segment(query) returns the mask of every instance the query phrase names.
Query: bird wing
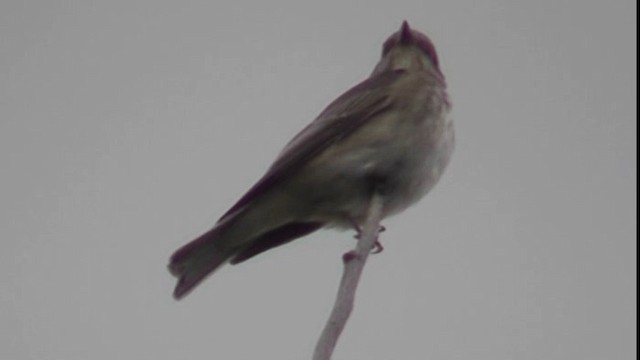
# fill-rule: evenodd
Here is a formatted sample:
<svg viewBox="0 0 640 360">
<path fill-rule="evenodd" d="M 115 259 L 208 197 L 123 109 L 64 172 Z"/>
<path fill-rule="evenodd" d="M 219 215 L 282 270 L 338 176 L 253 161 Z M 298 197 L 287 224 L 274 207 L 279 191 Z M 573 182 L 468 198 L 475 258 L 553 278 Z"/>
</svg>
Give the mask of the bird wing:
<svg viewBox="0 0 640 360">
<path fill-rule="evenodd" d="M 379 74 L 374 77 L 369 78 L 344 93 L 325 108 L 318 117 L 293 138 L 285 147 L 263 177 L 221 217 L 219 221 L 228 220 L 232 216 L 239 213 L 251 202 L 265 193 L 275 185 L 299 169 L 305 164 L 333 144 L 347 137 L 372 118 L 388 109 L 392 103 L 387 88 L 403 74 L 403 69 Z"/>
</svg>

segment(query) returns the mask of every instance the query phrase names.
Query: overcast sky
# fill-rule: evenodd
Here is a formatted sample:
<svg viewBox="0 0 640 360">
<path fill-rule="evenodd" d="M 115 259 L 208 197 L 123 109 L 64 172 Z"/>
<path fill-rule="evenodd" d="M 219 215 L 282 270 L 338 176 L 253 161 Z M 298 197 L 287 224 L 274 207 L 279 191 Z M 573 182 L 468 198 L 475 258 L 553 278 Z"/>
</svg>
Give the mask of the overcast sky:
<svg viewBox="0 0 640 360">
<path fill-rule="evenodd" d="M 413 27 L 428 34 L 436 45 L 453 102 L 458 142 L 454 157 L 440 183 L 420 204 L 385 222 L 384 252 L 369 259 L 357 296 L 355 311 L 337 347 L 334 359 L 440 359 L 569 360 L 636 359 L 636 74 L 636 1 L 555 0 L 529 1 L 250 1 L 4 1 L 0 5 L 0 242 L 0 359 L 137 359 L 308 359 L 329 312 L 341 273 L 341 255 L 355 244 L 351 232 L 322 231 L 238 266 L 225 266 L 182 302 L 171 299 L 174 280 L 166 270 L 167 259 L 175 249 L 211 227 L 217 218 L 262 175 L 285 143 L 343 91 L 368 76 L 377 61 L 383 41 L 407 19 Z"/>
</svg>

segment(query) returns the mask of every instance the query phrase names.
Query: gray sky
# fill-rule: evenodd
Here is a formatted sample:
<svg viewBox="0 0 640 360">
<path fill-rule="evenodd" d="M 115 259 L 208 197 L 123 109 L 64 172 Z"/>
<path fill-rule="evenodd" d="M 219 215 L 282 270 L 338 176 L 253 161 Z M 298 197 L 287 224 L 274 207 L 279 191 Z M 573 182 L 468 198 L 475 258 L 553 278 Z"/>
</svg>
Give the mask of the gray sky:
<svg viewBox="0 0 640 360">
<path fill-rule="evenodd" d="M 458 145 L 451 164 L 438 186 L 422 202 L 401 215 L 385 221 L 384 252 L 369 259 L 358 294 L 355 312 L 339 344 L 334 359 L 501 359 L 635 359 L 636 309 L 636 6 L 634 1 L 344 1 L 227 1 L 8 1 L 0 4 L 0 162 L 3 166 L 0 193 L 0 359 L 308 359 L 332 305 L 341 270 L 340 255 L 355 244 L 350 232 L 323 231 L 235 267 L 224 267 L 181 303 L 170 298 L 174 280 L 165 269 L 170 252 L 207 229 L 263 173 L 285 143 L 342 92 L 367 76 L 378 59 L 381 43 L 405 20 L 434 39 L 453 100 Z"/>
</svg>

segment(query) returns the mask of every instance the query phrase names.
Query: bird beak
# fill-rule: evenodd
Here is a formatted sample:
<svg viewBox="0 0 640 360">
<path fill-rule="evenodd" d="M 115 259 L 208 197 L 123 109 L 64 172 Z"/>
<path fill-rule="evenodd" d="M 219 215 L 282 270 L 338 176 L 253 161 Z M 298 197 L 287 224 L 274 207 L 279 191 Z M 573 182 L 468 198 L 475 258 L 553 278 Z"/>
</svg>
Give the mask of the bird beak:
<svg viewBox="0 0 640 360">
<path fill-rule="evenodd" d="M 399 33 L 400 31 L 400 43 L 407 44 L 412 42 L 413 38 L 412 32 L 410 27 L 407 21 L 405 19 L 402 24 Z"/>
</svg>

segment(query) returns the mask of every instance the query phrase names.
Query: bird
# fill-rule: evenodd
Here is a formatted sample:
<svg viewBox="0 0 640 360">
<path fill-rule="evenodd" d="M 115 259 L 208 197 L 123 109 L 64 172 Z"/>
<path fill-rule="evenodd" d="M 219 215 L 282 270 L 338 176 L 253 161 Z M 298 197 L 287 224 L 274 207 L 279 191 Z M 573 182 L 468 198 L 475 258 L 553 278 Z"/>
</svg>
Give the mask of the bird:
<svg viewBox="0 0 640 360">
<path fill-rule="evenodd" d="M 450 101 L 445 80 L 434 45 L 428 36 L 411 28 L 406 20 L 383 44 L 381 58 L 369 76 L 331 102 L 316 118 L 289 141 L 266 172 L 208 231 L 175 251 L 169 261 L 168 270 L 178 279 L 172 296 L 179 301 L 224 263 L 238 264 L 266 251 L 287 243 L 323 228 L 352 229 L 358 231 L 365 220 L 370 201 L 374 193 L 381 197 L 383 218 L 399 213 L 418 201 L 437 183 L 450 160 L 455 141 Z"/>
</svg>

